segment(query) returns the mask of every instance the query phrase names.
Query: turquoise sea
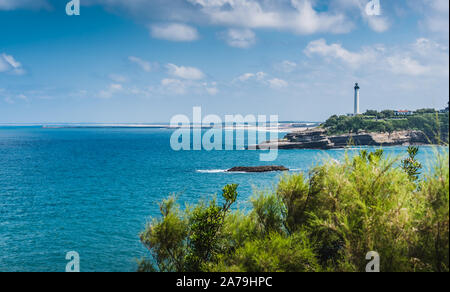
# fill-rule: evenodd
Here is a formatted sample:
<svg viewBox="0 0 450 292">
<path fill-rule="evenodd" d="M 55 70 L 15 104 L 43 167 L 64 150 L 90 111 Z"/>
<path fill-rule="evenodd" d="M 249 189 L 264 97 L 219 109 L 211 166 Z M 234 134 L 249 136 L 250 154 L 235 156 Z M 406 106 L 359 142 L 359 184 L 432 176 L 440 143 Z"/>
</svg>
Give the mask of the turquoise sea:
<svg viewBox="0 0 450 292">
<path fill-rule="evenodd" d="M 252 174 L 239 173 L 231 174 L 222 171 L 235 166 L 254 166 L 268 164 L 284 165 L 294 171 L 305 171 L 329 157 L 341 159 L 345 150 L 320 151 L 316 150 L 296 150 L 280 151 L 276 162 L 260 163 L 258 151 L 173 151 L 169 143 L 172 130 L 164 129 L 110 128 L 46 129 L 39 127 L 0 127 L 0 271 L 64 271 L 67 263 L 65 256 L 70 250 L 80 253 L 81 271 L 133 271 L 136 267 L 135 260 L 148 254 L 139 241 L 138 235 L 150 217 L 159 215 L 158 202 L 175 192 L 181 204 L 197 202 L 202 199 L 212 198 L 227 183 L 239 183 L 238 207 L 247 209 L 253 188 L 272 188 L 279 178 L 280 173 Z M 432 160 L 434 150 L 430 147 L 422 147 L 419 159 L 425 163 Z M 404 146 L 385 149 L 390 155 L 399 155 L 405 151 Z"/>
</svg>

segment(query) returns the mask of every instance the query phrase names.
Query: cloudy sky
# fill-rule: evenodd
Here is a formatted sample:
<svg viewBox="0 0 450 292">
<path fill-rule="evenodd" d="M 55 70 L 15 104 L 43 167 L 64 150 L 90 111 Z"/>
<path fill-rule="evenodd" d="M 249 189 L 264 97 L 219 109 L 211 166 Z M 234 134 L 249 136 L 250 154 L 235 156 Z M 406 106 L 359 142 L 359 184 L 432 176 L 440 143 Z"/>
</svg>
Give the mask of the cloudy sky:
<svg viewBox="0 0 450 292">
<path fill-rule="evenodd" d="M 0 0 L 0 123 L 97 122 L 167 122 L 175 114 L 191 114 L 193 106 L 202 106 L 204 114 L 278 114 L 281 120 L 306 120 L 321 121 L 333 114 L 345 114 L 353 110 L 353 84 L 361 83 L 361 109 L 413 109 L 427 107 L 443 108 L 449 98 L 449 0 L 380 0 L 381 15 L 369 15 L 366 10 L 367 0 L 81 0 L 81 16 L 66 16 L 65 9 L 68 0 Z"/>
</svg>

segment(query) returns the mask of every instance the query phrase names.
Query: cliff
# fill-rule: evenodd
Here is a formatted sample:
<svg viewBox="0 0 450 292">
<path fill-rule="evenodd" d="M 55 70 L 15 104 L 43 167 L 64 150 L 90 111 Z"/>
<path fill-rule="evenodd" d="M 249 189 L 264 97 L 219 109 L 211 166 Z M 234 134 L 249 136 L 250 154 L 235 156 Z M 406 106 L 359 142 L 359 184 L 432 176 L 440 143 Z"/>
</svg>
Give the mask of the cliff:
<svg viewBox="0 0 450 292">
<path fill-rule="evenodd" d="M 349 145 L 360 146 L 398 146 L 421 145 L 426 145 L 431 144 L 423 132 L 411 130 L 405 131 L 398 131 L 391 133 L 365 133 L 337 135 L 327 135 L 327 130 L 317 128 L 311 130 L 295 132 L 286 135 L 284 139 L 279 141 L 269 141 L 258 145 L 258 149 L 267 149 L 267 147 L 277 144 L 279 149 L 328 149 L 343 148 Z"/>
</svg>

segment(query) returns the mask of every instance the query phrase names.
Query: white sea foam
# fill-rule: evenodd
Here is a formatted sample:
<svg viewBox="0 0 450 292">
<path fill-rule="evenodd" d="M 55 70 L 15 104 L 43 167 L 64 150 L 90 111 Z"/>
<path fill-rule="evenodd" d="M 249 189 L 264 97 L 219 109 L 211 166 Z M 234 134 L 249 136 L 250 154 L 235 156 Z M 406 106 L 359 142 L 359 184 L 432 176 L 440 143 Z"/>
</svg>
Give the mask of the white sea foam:
<svg viewBox="0 0 450 292">
<path fill-rule="evenodd" d="M 224 173 L 228 171 L 225 169 L 212 169 L 210 170 L 196 170 L 196 172 L 201 173 Z"/>
<path fill-rule="evenodd" d="M 239 171 L 233 172 L 229 172 L 228 169 L 213 169 L 209 170 L 196 170 L 197 173 L 210 174 L 226 173 L 227 174 L 247 174 L 251 172 L 237 172 Z"/>
</svg>

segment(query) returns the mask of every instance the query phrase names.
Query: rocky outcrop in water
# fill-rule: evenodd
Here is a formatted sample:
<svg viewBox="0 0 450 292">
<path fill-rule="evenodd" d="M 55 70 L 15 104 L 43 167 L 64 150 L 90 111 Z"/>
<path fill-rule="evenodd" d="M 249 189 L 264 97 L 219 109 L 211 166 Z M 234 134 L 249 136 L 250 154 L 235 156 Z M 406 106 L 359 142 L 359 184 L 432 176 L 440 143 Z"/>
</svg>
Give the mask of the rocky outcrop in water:
<svg viewBox="0 0 450 292">
<path fill-rule="evenodd" d="M 228 170 L 226 171 L 229 172 L 238 172 L 255 173 L 272 172 L 285 171 L 289 171 L 289 169 L 283 166 L 260 166 L 256 167 L 235 167 Z"/>
<path fill-rule="evenodd" d="M 258 145 L 258 149 L 266 149 L 277 144 L 279 149 L 328 149 L 343 148 L 350 145 L 357 146 L 399 146 L 422 145 L 426 145 L 431 144 L 423 132 L 411 130 L 405 131 L 398 131 L 391 133 L 363 133 L 355 134 L 333 135 L 327 135 L 327 131 L 324 129 L 317 128 L 311 130 L 295 132 L 286 135 L 284 139 L 279 141 L 269 141 Z"/>
</svg>

